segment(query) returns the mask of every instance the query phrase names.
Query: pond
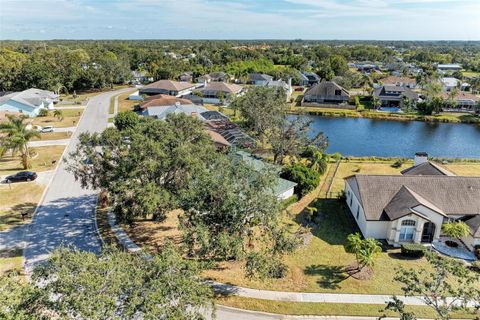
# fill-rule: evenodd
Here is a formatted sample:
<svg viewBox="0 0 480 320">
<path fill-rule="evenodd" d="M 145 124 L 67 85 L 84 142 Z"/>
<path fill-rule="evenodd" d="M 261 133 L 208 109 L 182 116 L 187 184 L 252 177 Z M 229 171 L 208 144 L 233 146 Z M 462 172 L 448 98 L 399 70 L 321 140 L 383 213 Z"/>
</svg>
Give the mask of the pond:
<svg viewBox="0 0 480 320">
<path fill-rule="evenodd" d="M 432 123 L 416 121 L 391 121 L 360 118 L 336 118 L 316 116 L 308 116 L 312 120 L 311 129 L 312 136 L 321 130 L 329 139 L 328 153 L 338 152 L 346 156 L 406 157 L 411 158 L 416 151 L 426 151 L 430 156 L 454 158 L 480 158 L 480 125 L 453 123 Z"/>
</svg>

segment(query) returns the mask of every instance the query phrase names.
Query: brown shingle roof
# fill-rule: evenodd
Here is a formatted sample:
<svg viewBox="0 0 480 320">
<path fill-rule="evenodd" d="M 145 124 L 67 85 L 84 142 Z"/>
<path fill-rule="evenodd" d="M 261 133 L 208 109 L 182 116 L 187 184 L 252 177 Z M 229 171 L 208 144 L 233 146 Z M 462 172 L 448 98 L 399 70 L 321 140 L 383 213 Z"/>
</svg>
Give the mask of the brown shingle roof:
<svg viewBox="0 0 480 320">
<path fill-rule="evenodd" d="M 456 96 L 455 94 L 454 100 L 458 101 L 459 100 L 467 100 L 480 101 L 480 97 L 469 92 L 461 91 L 457 91 Z M 441 92 L 440 95 L 442 98 L 447 100 L 450 99 L 451 96 L 449 92 Z"/>
<path fill-rule="evenodd" d="M 195 87 L 195 85 L 191 83 L 185 82 L 180 82 L 169 80 L 159 80 L 143 87 L 143 89 L 162 89 L 172 91 L 179 91 Z"/>
<path fill-rule="evenodd" d="M 145 100 L 145 101 L 140 104 L 140 108 L 143 109 L 153 106 L 166 106 L 175 105 L 177 102 L 181 104 L 186 105 L 192 104 L 192 101 L 191 101 L 187 99 L 183 99 L 168 95 L 160 94 L 159 95 L 155 95 L 146 99 Z"/>
<path fill-rule="evenodd" d="M 349 96 L 349 92 L 345 89 L 336 83 L 332 81 L 321 81 L 323 82 L 317 84 L 313 86 L 305 92 L 305 95 L 318 96 L 335 96 L 335 90 L 342 90 L 342 96 Z"/>
<path fill-rule="evenodd" d="M 456 175 L 431 161 L 427 161 L 427 162 L 420 164 L 416 166 L 413 166 L 402 171 L 401 172 L 402 175 L 437 175 L 454 176 Z"/>
<path fill-rule="evenodd" d="M 416 79 L 407 77 L 388 76 L 388 77 L 385 78 L 381 80 L 384 84 L 392 84 L 396 85 L 398 83 L 405 83 L 403 84 L 411 83 L 416 84 Z"/>
<path fill-rule="evenodd" d="M 365 213 L 367 220 L 380 220 L 384 210 L 401 188 L 406 187 L 420 197 L 443 212 L 447 215 L 453 215 L 457 214 L 466 215 L 480 215 L 480 177 L 442 176 L 443 175 L 424 176 L 398 175 L 365 175 L 357 174 L 357 175 L 346 178 L 346 182 L 350 185 L 361 203 Z"/>
<path fill-rule="evenodd" d="M 230 93 L 237 93 L 241 91 L 242 90 L 242 86 L 236 84 L 232 84 L 223 82 L 210 82 L 204 87 L 198 90 L 201 91 L 220 91 Z"/>
</svg>

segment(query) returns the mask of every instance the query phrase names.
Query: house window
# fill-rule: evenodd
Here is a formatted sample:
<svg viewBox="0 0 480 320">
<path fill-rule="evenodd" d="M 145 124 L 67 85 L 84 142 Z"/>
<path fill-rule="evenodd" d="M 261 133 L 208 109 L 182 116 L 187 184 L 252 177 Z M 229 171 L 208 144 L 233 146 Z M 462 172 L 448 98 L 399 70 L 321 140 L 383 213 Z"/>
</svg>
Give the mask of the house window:
<svg viewBox="0 0 480 320">
<path fill-rule="evenodd" d="M 399 241 L 413 241 L 415 232 L 415 228 L 416 222 L 413 220 L 403 220 L 401 224 L 400 234 Z"/>
<path fill-rule="evenodd" d="M 353 198 L 354 197 L 350 198 L 350 206 L 352 206 L 353 202 Z"/>
<path fill-rule="evenodd" d="M 358 221 L 360 210 L 360 206 L 358 206 L 357 211 L 356 218 Z"/>
<path fill-rule="evenodd" d="M 335 90 L 335 96 L 340 96 L 341 94 L 341 90 Z"/>
</svg>

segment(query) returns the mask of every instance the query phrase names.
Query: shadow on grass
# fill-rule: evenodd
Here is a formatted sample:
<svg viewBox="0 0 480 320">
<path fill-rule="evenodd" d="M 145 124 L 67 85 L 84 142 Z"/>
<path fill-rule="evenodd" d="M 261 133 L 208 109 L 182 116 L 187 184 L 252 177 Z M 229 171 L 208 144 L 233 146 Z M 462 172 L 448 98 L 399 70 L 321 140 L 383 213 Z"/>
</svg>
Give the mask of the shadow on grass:
<svg viewBox="0 0 480 320">
<path fill-rule="evenodd" d="M 313 226 L 312 231 L 313 235 L 331 245 L 344 245 L 348 235 L 352 233 L 359 232 L 357 225 L 345 203 L 337 199 L 318 199 L 309 206 L 313 206 L 317 208 L 317 212 L 314 219 L 315 223 Z M 295 221 L 301 225 L 306 226 L 312 226 L 309 221 L 305 217 L 305 212 L 303 212 L 295 217 Z"/>
<path fill-rule="evenodd" d="M 310 265 L 303 271 L 307 275 L 314 276 L 316 275 L 321 277 L 317 282 L 320 287 L 326 289 L 339 289 L 342 282 L 350 277 L 346 270 L 344 266 L 315 265 L 314 265 Z"/>
<path fill-rule="evenodd" d="M 403 260 L 407 261 L 412 260 L 419 260 L 423 258 L 421 257 L 411 257 L 403 255 L 401 252 L 388 252 L 388 256 L 393 259 L 399 260 Z"/>
</svg>

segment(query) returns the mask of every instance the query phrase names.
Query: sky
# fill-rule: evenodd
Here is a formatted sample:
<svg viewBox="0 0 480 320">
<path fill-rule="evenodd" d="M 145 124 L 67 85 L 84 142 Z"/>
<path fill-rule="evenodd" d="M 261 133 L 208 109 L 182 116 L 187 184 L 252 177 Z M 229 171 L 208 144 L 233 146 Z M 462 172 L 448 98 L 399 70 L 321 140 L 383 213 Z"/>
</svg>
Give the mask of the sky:
<svg viewBox="0 0 480 320">
<path fill-rule="evenodd" d="M 480 0 L 0 0 L 0 39 L 28 39 L 37 40 L 60 39 L 302 39 L 379 40 L 480 40 Z"/>
</svg>

